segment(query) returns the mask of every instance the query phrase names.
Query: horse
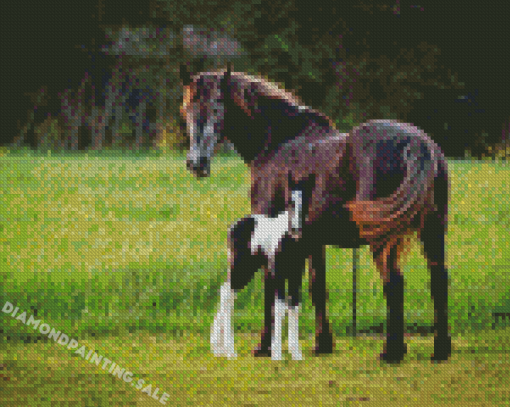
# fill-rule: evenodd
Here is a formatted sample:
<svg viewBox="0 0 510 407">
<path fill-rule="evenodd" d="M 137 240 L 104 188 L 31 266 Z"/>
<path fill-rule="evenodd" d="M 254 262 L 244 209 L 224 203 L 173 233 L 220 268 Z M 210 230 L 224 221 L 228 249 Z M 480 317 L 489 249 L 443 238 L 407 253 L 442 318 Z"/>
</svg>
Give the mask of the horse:
<svg viewBox="0 0 510 407">
<path fill-rule="evenodd" d="M 252 351 L 254 355 L 281 359 L 281 325 L 287 309 L 289 314 L 289 349 L 294 360 L 303 359 L 298 340 L 299 292 L 306 257 L 309 265 L 310 292 L 315 309 L 316 331 L 314 354 L 333 353 L 334 344 L 326 309 L 327 302 L 325 251 L 326 244 L 348 249 L 368 245 L 383 282 L 383 291 L 387 305 L 387 333 L 380 359 L 388 363 L 397 363 L 403 360 L 408 348 L 404 341 L 404 279 L 398 264 L 412 234 L 416 231 L 431 273 L 431 293 L 434 303 L 434 350 L 431 361 L 446 361 L 452 353 L 448 322 L 448 274 L 445 262 L 445 245 L 449 189 L 446 160 L 440 148 L 424 132 L 413 125 L 392 120 L 371 120 L 354 128 L 348 133 L 340 133 L 327 116 L 303 104 L 297 97 L 264 78 L 233 71 L 230 63 L 225 70 L 191 74 L 184 64 L 179 68 L 183 88 L 183 101 L 181 111 L 191 141 L 186 163 L 188 170 L 198 178 L 210 176 L 210 165 L 217 143 L 229 140 L 251 171 L 251 214 L 235 222 L 228 233 L 228 266 L 227 280 L 220 289 L 220 304 L 211 329 L 211 347 L 216 356 L 236 357 L 231 319 L 237 293 L 245 287 L 260 268 L 264 268 L 264 327 L 259 345 Z M 285 307 L 285 280 L 289 281 L 289 304 Z"/>
</svg>

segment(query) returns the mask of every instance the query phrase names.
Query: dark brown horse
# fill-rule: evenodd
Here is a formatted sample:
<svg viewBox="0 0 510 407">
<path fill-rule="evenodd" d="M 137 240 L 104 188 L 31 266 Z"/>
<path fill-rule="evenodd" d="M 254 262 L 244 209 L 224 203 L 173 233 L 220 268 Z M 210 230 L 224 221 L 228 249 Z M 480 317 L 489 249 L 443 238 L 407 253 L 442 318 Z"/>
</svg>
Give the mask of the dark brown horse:
<svg viewBox="0 0 510 407">
<path fill-rule="evenodd" d="M 348 134 L 339 133 L 327 117 L 303 105 L 292 95 L 267 80 L 232 71 L 229 65 L 225 72 L 204 72 L 193 76 L 181 65 L 181 76 L 184 86 L 184 99 L 181 112 L 186 121 L 191 143 L 187 159 L 187 168 L 198 177 L 208 176 L 215 146 L 221 140 L 228 139 L 251 169 L 252 184 L 251 193 L 252 214 L 236 222 L 229 232 L 229 268 L 227 281 L 220 290 L 220 306 L 211 331 L 211 346 L 216 355 L 235 356 L 234 339 L 231 320 L 236 292 L 242 289 L 262 266 L 265 270 L 265 316 L 261 342 L 254 355 L 281 359 L 281 327 L 285 312 L 285 279 L 289 280 L 289 346 L 293 359 L 302 358 L 298 341 L 298 317 L 299 295 L 305 259 L 309 259 L 310 289 L 316 316 L 316 353 L 333 353 L 333 340 L 326 312 L 325 245 L 353 248 L 368 244 L 383 281 L 387 307 L 387 338 L 381 358 L 388 362 L 400 362 L 407 350 L 404 340 L 404 280 L 399 267 L 399 260 L 410 234 L 417 230 L 431 273 L 431 287 L 435 313 L 434 360 L 447 360 L 452 350 L 447 317 L 448 277 L 445 265 L 445 242 L 448 200 L 448 182 L 446 161 L 440 149 L 424 132 L 409 124 L 380 120 L 370 121 L 355 128 Z"/>
</svg>

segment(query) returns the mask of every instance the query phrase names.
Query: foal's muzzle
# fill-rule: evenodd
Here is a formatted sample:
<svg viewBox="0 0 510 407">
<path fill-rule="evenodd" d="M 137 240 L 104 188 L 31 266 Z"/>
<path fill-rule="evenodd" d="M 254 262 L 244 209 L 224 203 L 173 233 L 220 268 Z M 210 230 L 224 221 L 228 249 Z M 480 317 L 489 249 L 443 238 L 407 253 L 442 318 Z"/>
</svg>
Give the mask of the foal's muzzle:
<svg viewBox="0 0 510 407">
<path fill-rule="evenodd" d="M 189 159 L 187 161 L 187 166 L 188 170 L 198 177 L 208 177 L 210 174 L 210 162 L 208 158 L 206 157 L 199 157 L 201 158 L 197 162 L 193 160 Z"/>
</svg>

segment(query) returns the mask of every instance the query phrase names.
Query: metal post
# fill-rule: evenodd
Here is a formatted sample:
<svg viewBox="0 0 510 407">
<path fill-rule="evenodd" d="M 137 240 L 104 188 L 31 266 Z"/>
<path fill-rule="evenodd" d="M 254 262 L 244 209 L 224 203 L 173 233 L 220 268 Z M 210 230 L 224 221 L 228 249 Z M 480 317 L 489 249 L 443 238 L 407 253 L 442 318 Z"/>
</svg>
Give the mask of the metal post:
<svg viewBox="0 0 510 407">
<path fill-rule="evenodd" d="M 357 271 L 359 260 L 359 249 L 355 248 L 353 251 L 353 277 L 352 292 L 353 296 L 352 311 L 352 329 L 351 334 L 354 338 L 356 336 L 357 328 L 357 324 L 356 303 L 357 289 L 356 291 L 357 279 Z"/>
</svg>

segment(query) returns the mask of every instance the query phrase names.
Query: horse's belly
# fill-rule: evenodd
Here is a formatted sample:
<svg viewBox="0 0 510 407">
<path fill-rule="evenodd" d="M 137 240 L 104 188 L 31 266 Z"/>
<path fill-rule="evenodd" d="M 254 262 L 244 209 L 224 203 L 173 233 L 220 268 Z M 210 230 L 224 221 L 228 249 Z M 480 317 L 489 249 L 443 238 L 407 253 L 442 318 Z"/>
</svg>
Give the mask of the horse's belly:
<svg viewBox="0 0 510 407">
<path fill-rule="evenodd" d="M 347 209 L 342 208 L 335 210 L 331 209 L 323 213 L 313 222 L 305 225 L 303 235 L 311 239 L 315 242 L 327 245 L 333 245 L 345 248 L 353 248 L 368 244 L 368 242 L 360 237 L 359 229 L 356 224 L 350 218 Z"/>
</svg>

